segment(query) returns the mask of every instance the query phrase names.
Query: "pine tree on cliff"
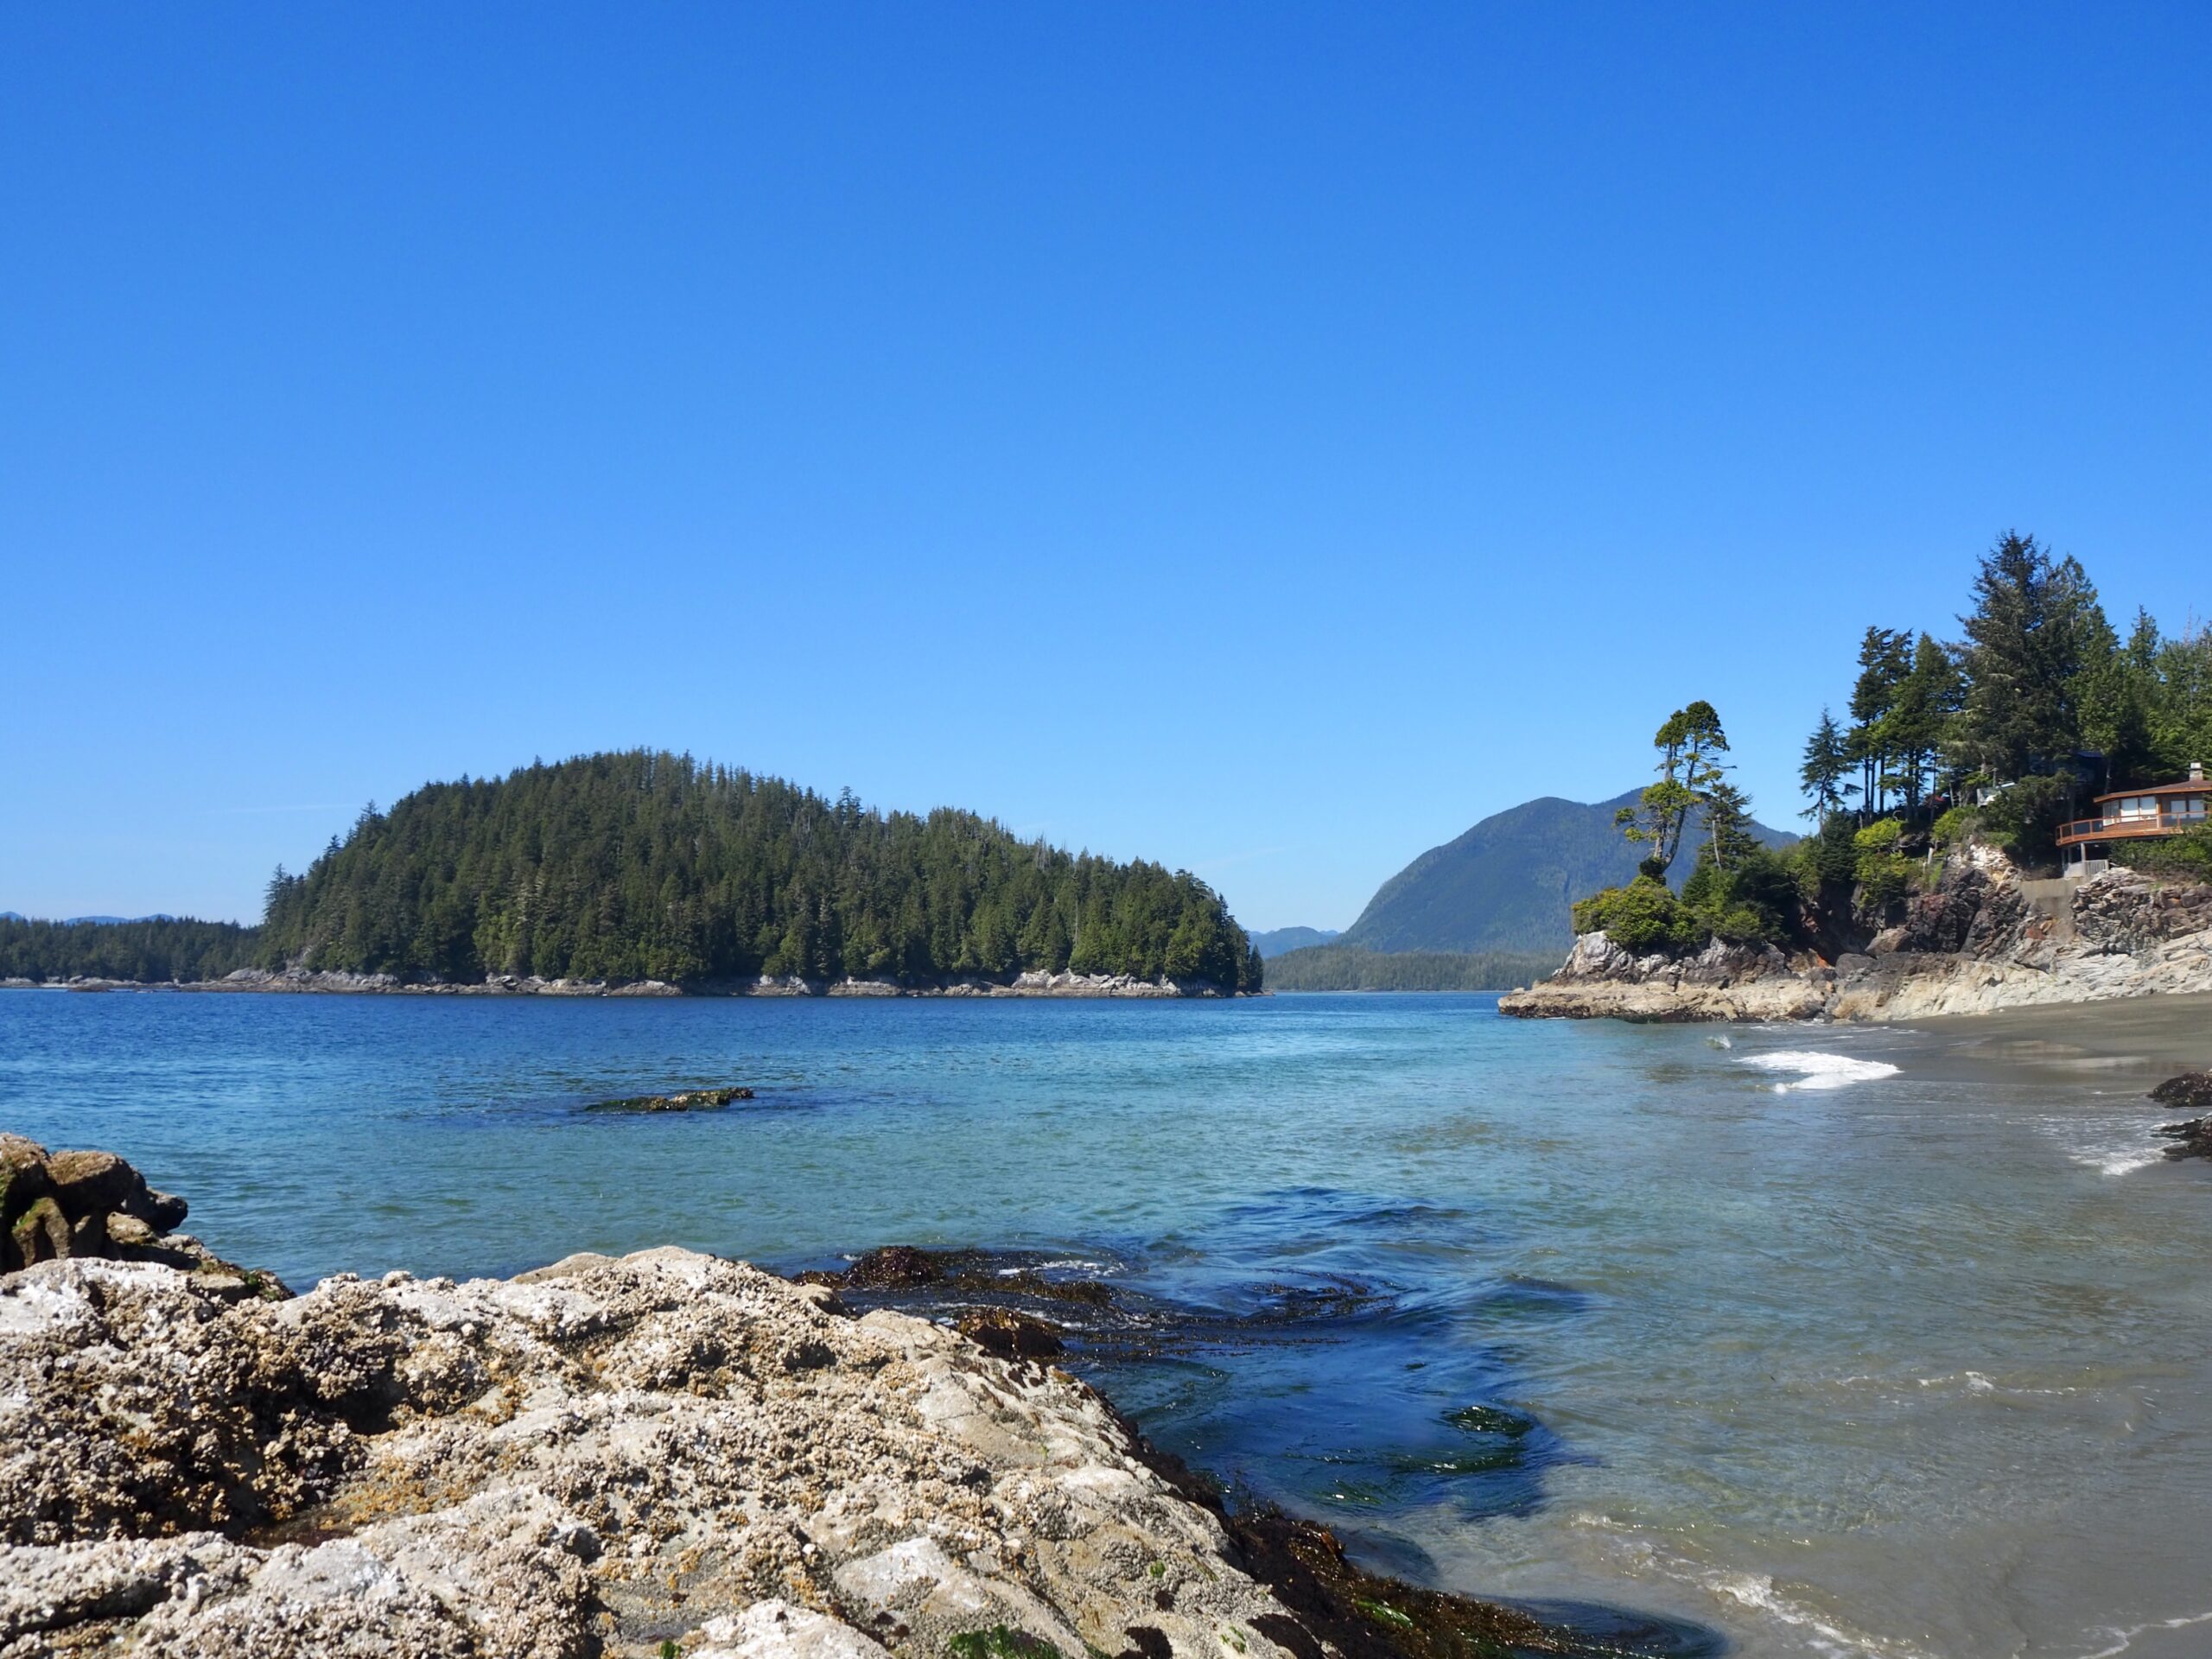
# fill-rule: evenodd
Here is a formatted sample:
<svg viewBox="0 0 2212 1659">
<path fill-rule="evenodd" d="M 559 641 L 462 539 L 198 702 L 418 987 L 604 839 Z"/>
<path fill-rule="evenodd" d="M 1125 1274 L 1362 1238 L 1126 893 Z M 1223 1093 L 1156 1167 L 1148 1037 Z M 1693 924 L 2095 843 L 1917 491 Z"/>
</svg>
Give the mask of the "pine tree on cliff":
<svg viewBox="0 0 2212 1659">
<path fill-rule="evenodd" d="M 1860 669 L 1849 708 L 1854 723 L 1847 738 L 1852 757 L 1860 766 L 1860 800 L 1878 814 L 1882 811 L 1891 753 L 1889 719 L 1910 664 L 1910 632 L 1870 626 L 1864 634 L 1858 660 Z"/>
<path fill-rule="evenodd" d="M 1718 714 L 1709 702 L 1698 700 L 1675 712 L 1655 734 L 1654 744 L 1661 757 L 1656 767 L 1661 778 L 1643 791 L 1638 807 L 1621 807 L 1615 817 L 1629 841 L 1651 849 L 1639 866 L 1643 875 L 1662 879 L 1681 849 L 1681 839 L 1689 815 L 1722 778 L 1724 770 L 1715 758 L 1730 747 Z"/>
<path fill-rule="evenodd" d="M 1885 725 L 1889 779 L 1899 789 L 1908 814 L 1919 811 L 1931 772 L 1935 771 L 1946 728 L 1957 712 L 1963 689 L 1956 662 L 1949 652 L 1923 632 L 1913 651 L 1910 669 L 1898 683 Z"/>
<path fill-rule="evenodd" d="M 1819 722 L 1804 747 L 1800 775 L 1804 791 L 1814 804 L 1802 816 L 1821 821 L 1842 810 L 1846 798 L 1858 793 L 1858 785 L 1846 782 L 1853 765 L 1847 736 L 1825 706 Z"/>
<path fill-rule="evenodd" d="M 1961 619 L 1967 638 L 1961 652 L 1967 687 L 1956 728 L 1960 745 L 1989 776 L 2010 782 L 2066 763 L 2082 743 L 2082 675 L 2108 656 L 2113 638 L 2093 585 L 2073 556 L 2056 561 L 2033 538 L 2007 531 L 1983 558 L 1974 585 L 1974 611 Z"/>
</svg>

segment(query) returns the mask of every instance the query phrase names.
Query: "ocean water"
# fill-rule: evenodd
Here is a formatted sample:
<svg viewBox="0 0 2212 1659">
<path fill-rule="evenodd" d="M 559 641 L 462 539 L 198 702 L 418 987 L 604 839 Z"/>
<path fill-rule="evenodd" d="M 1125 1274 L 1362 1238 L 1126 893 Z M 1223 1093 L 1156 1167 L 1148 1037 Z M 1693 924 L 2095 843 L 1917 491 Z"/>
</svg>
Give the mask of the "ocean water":
<svg viewBox="0 0 2212 1659">
<path fill-rule="evenodd" d="M 891 1242 L 989 1252 L 978 1272 L 1103 1281 L 1112 1306 L 1051 1305 L 1077 1336 L 1073 1360 L 1166 1443 L 1231 1489 L 1325 1519 L 1371 1564 L 1466 1592 L 1529 1602 L 1664 1653 L 1948 1658 L 2212 1655 L 2212 1168 L 2158 1160 L 2142 1078 L 2120 1069 L 2024 1065 L 1910 1031 L 1670 1028 L 1505 1021 L 1483 997 L 1281 997 L 1240 1003 L 505 1000 L 0 993 L 0 1125 L 54 1145 L 111 1147 L 192 1202 L 191 1228 L 222 1253 L 305 1286 L 330 1271 L 505 1274 L 571 1252 L 677 1243 L 796 1270 Z M 721 1083 L 751 1084 L 757 1099 L 715 1115 L 634 1116 L 582 1112 L 597 1097 Z"/>
</svg>

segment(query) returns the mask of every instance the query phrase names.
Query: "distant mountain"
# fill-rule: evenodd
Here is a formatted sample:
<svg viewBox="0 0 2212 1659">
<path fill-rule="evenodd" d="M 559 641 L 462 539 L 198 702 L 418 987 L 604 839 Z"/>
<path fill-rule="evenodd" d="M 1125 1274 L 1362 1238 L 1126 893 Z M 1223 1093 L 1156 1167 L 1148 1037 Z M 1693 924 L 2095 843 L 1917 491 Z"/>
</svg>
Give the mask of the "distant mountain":
<svg viewBox="0 0 2212 1659">
<path fill-rule="evenodd" d="M 1251 945 L 1264 958 L 1273 958 L 1294 950 L 1325 944 L 1338 938 L 1341 930 L 1322 930 L 1302 926 L 1292 926 L 1249 934 Z"/>
<path fill-rule="evenodd" d="M 1624 882 L 1634 876 L 1640 855 L 1613 821 L 1618 808 L 1635 803 L 1638 791 L 1593 804 L 1543 797 L 1485 818 L 1453 841 L 1424 853 L 1381 887 L 1339 943 L 1375 951 L 1503 952 L 1565 950 L 1572 942 L 1571 904 L 1603 887 Z M 1669 878 L 1677 887 L 1693 868 L 1700 823 L 1694 823 Z M 1754 830 L 1765 843 L 1780 848 L 1796 842 L 1796 835 L 1754 823 Z"/>
</svg>

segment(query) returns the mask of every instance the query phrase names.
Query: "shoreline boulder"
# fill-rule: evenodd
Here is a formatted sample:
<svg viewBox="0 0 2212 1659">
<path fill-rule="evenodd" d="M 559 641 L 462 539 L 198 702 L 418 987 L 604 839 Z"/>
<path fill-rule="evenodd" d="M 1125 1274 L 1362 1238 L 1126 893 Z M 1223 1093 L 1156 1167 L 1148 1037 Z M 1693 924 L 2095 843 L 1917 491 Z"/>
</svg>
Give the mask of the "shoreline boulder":
<svg viewBox="0 0 2212 1659">
<path fill-rule="evenodd" d="M 185 1199 L 154 1190 L 131 1165 L 111 1152 L 78 1150 L 48 1151 L 24 1136 L 0 1132 L 0 1276 L 16 1274 L 47 1262 L 81 1260 L 157 1262 L 198 1274 L 205 1287 L 219 1294 L 280 1299 L 290 1294 L 273 1275 L 238 1267 L 212 1255 L 196 1238 L 174 1230 L 189 1212 Z"/>
</svg>

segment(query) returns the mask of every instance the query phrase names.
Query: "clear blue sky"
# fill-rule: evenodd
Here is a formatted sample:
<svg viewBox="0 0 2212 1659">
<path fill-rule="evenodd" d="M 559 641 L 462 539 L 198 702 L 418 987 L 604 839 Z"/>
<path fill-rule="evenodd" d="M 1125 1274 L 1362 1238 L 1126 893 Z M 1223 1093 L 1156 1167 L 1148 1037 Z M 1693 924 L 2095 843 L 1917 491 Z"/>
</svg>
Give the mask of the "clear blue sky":
<svg viewBox="0 0 2212 1659">
<path fill-rule="evenodd" d="M 106 6 L 0 10 L 0 909 L 255 915 L 266 873 L 423 780 L 641 742 L 688 750 L 903 808 L 964 804 L 1065 842 L 1197 870 L 1253 925 L 1347 924 L 1382 878 L 1483 815 L 1535 794 L 1602 798 L 1641 779 L 1657 720 L 1698 695 L 1719 705 L 1762 816 L 1792 823 L 1796 750 L 1871 620 L 1950 629 L 1977 552 L 2014 524 L 2083 557 L 2115 613 L 2212 607 L 2212 7 L 1517 5 Z"/>
</svg>

